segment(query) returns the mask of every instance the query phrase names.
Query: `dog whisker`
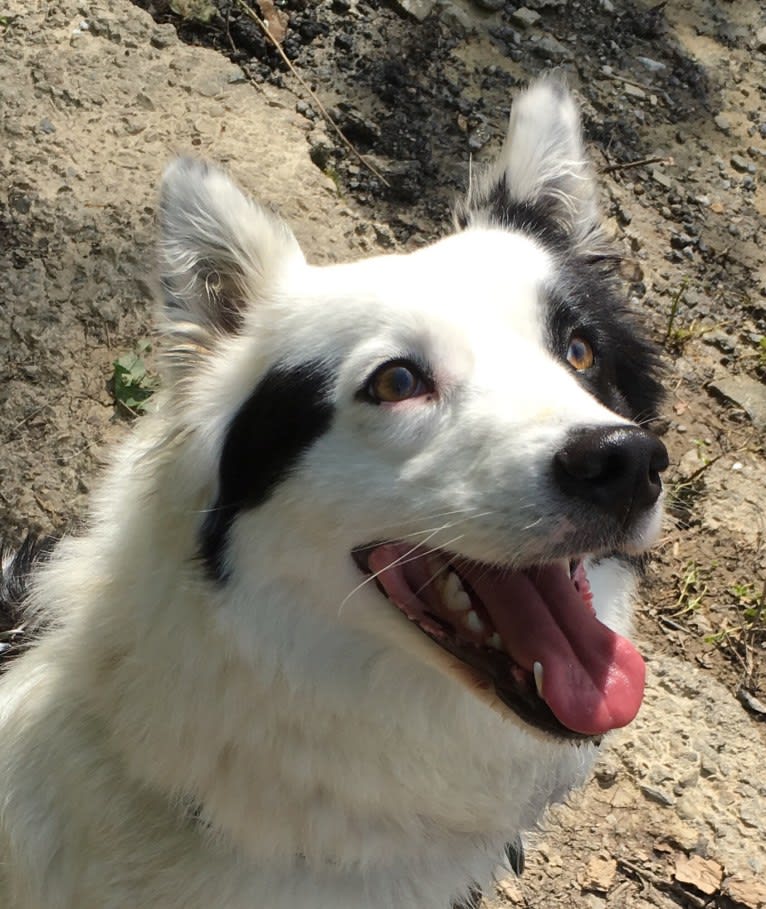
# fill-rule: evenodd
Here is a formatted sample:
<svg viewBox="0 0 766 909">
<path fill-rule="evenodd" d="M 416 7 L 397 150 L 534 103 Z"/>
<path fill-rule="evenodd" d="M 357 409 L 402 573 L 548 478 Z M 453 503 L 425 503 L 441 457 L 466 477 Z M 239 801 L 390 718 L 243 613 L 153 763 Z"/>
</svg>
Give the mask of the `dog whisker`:
<svg viewBox="0 0 766 909">
<path fill-rule="evenodd" d="M 348 593 L 339 606 L 338 613 L 340 615 L 344 607 L 351 597 L 354 595 L 367 584 L 374 580 L 382 573 L 398 564 L 405 564 L 409 557 L 418 558 L 420 555 L 413 555 L 426 543 L 438 533 L 445 529 L 449 529 L 450 525 L 445 525 L 442 527 L 435 528 L 424 541 L 417 543 L 405 553 L 397 559 L 379 571 L 371 574 Z"/>
</svg>

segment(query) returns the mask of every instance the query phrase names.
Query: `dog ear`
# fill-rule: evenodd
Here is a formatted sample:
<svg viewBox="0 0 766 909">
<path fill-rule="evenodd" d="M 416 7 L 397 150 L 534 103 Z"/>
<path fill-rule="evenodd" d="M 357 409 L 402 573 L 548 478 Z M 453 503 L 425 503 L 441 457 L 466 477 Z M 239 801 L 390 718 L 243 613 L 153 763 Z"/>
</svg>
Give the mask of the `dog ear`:
<svg viewBox="0 0 766 909">
<path fill-rule="evenodd" d="M 584 149 L 578 108 L 565 84 L 557 77 L 546 77 L 536 82 L 515 100 L 505 141 L 498 158 L 484 175 L 472 181 L 466 198 L 456 209 L 457 227 L 464 228 L 472 225 L 495 226 L 525 230 L 556 246 L 574 247 L 581 252 L 598 245 L 600 230 L 597 190 Z"/>
<path fill-rule="evenodd" d="M 241 328 L 246 308 L 268 294 L 269 288 L 288 263 L 304 259 L 294 235 L 281 219 L 245 196 L 223 172 L 205 162 L 182 157 L 172 163 L 165 172 L 160 195 L 160 229 L 159 266 L 165 331 L 176 343 L 175 354 L 203 353 L 223 336 L 236 334 Z"/>
</svg>

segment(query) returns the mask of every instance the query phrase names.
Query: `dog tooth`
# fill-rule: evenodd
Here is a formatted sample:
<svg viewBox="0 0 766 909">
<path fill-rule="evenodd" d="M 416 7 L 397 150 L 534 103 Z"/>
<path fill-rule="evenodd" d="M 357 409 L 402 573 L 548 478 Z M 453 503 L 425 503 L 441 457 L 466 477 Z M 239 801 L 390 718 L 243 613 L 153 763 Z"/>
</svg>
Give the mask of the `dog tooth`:
<svg viewBox="0 0 766 909">
<path fill-rule="evenodd" d="M 455 572 L 451 571 L 447 574 L 442 593 L 445 604 L 450 611 L 455 612 L 465 612 L 469 610 L 471 606 L 471 602 L 469 596 L 463 587 L 458 576 Z"/>
<path fill-rule="evenodd" d="M 538 695 L 543 699 L 543 679 L 544 673 L 542 664 L 538 661 L 535 661 L 533 665 L 533 671 L 535 683 Z"/>
<path fill-rule="evenodd" d="M 465 617 L 465 624 L 468 629 L 469 630 L 477 634 L 482 634 L 485 630 L 485 626 L 477 614 L 474 610 L 470 610 Z"/>
<path fill-rule="evenodd" d="M 489 637 L 487 642 L 488 646 L 499 651 L 502 651 L 502 642 L 500 637 L 497 632 L 493 632 L 493 634 Z"/>
</svg>

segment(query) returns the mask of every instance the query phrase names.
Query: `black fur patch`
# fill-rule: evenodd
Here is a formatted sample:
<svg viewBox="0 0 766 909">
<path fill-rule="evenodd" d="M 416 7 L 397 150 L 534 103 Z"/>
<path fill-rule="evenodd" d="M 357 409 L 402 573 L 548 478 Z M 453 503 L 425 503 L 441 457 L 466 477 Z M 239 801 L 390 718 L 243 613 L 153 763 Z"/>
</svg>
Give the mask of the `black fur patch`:
<svg viewBox="0 0 766 909">
<path fill-rule="evenodd" d="M 40 537 L 30 532 L 16 549 L 5 544 L 0 545 L 0 631 L 6 631 L 20 623 L 20 611 L 28 590 L 28 580 L 35 566 L 49 557 L 57 541 L 56 537 L 50 536 Z"/>
<path fill-rule="evenodd" d="M 49 557 L 57 541 L 53 536 L 39 537 L 33 533 L 29 533 L 17 548 L 0 543 L 0 669 L 5 669 L 11 657 L 20 652 L 29 641 L 29 636 L 25 634 L 24 627 L 23 605 L 28 593 L 29 579 L 36 566 Z"/>
<path fill-rule="evenodd" d="M 656 416 L 662 393 L 658 355 L 635 317 L 626 307 L 617 274 L 618 257 L 607 254 L 579 254 L 573 246 L 569 228 L 558 216 L 561 203 L 555 196 L 553 183 L 535 202 L 520 202 L 511 198 L 505 174 L 480 197 L 472 199 L 469 206 L 457 209 L 458 226 L 468 227 L 477 213 L 498 227 L 530 236 L 552 252 L 559 263 L 560 273 L 557 286 L 549 297 L 548 344 L 557 357 L 565 359 L 570 336 L 574 331 L 590 342 L 596 354 L 596 366 L 577 376 L 590 392 L 609 408 L 629 419 L 644 422 Z"/>
<path fill-rule="evenodd" d="M 525 857 L 523 843 L 521 836 L 517 836 L 515 840 L 506 844 L 505 849 L 506 856 L 512 869 L 517 876 L 521 876 L 524 870 L 525 864 Z"/>
<path fill-rule="evenodd" d="M 218 495 L 201 529 L 200 554 L 210 578 L 222 582 L 226 580 L 225 555 L 228 533 L 238 513 L 243 510 L 257 507 L 269 498 L 276 486 L 288 476 L 303 452 L 330 427 L 334 407 L 327 397 L 333 379 L 325 363 L 309 363 L 293 368 L 276 367 L 266 374 L 230 423 L 225 438 L 219 468 Z"/>
<path fill-rule="evenodd" d="M 577 373 L 577 377 L 591 394 L 616 413 L 642 424 L 655 417 L 663 395 L 660 379 L 661 368 L 657 352 L 634 314 L 628 309 L 616 274 L 615 261 L 609 258 L 574 255 L 563 261 L 558 283 L 548 298 L 548 345 L 557 358 L 565 360 L 570 337 L 575 334 L 587 340 L 592 346 L 595 356 L 593 367 Z"/>
<path fill-rule="evenodd" d="M 556 193 L 558 188 L 555 181 L 549 181 L 543 193 L 535 201 L 520 201 L 513 198 L 508 188 L 507 178 L 505 173 L 481 195 L 474 196 L 467 205 L 459 206 L 456 213 L 458 226 L 463 229 L 470 225 L 477 214 L 482 215 L 490 224 L 503 229 L 520 232 L 535 239 L 552 251 L 565 252 L 571 247 L 571 226 L 561 218 L 562 204 Z"/>
</svg>

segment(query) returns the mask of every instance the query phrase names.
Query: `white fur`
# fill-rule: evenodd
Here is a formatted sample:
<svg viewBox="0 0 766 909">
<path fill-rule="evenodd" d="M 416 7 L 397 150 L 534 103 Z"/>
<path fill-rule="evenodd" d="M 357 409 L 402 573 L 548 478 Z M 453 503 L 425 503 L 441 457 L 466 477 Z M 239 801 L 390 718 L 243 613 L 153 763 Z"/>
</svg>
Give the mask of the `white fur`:
<svg viewBox="0 0 766 909">
<path fill-rule="evenodd" d="M 625 423 L 586 393 L 566 368 L 544 349 L 539 302 L 556 266 L 549 253 L 528 237 L 478 225 L 414 254 L 321 268 L 307 265 L 287 228 L 245 198 L 219 173 L 185 161 L 170 168 L 164 184 L 162 260 L 170 385 L 157 415 L 144 418 L 120 452 L 94 504 L 87 533 L 63 542 L 35 580 L 31 606 L 53 625 L 0 681 L 0 905 L 6 909 L 361 909 L 445 909 L 475 882 L 487 885 L 508 841 L 533 824 L 545 806 L 584 779 L 595 749 L 556 741 L 497 715 L 433 664 L 434 646 L 409 626 L 352 564 L 350 549 L 385 535 L 448 546 L 474 559 L 523 564 L 543 559 L 566 526 L 548 496 L 540 453 L 553 450 L 573 425 Z M 241 513 L 232 527 L 226 584 L 213 583 L 195 558 L 200 523 L 215 497 L 217 466 L 226 426 L 269 366 L 312 359 L 338 362 L 333 423 L 263 506 Z M 537 88 L 514 108 L 519 140 L 502 160 L 523 192 L 535 192 L 558 149 L 580 153 L 576 119 L 567 103 L 559 120 L 551 89 Z M 405 351 L 438 365 L 439 404 L 371 408 L 353 397 L 374 366 Z M 624 631 L 629 626 L 631 578 L 607 562 L 590 573 L 602 619 Z M 541 140 L 526 111 L 536 97 L 543 108 Z"/>
<path fill-rule="evenodd" d="M 598 251 L 604 243 L 599 233 L 599 216 L 595 185 L 582 142 L 579 111 L 570 93 L 557 77 L 541 78 L 515 101 L 512 110 L 507 135 L 500 155 L 485 173 L 472 180 L 466 201 L 457 208 L 474 224 L 486 224 L 483 203 L 488 193 L 500 180 L 504 178 L 508 197 L 517 202 L 547 202 L 554 218 L 579 251 Z"/>
</svg>

